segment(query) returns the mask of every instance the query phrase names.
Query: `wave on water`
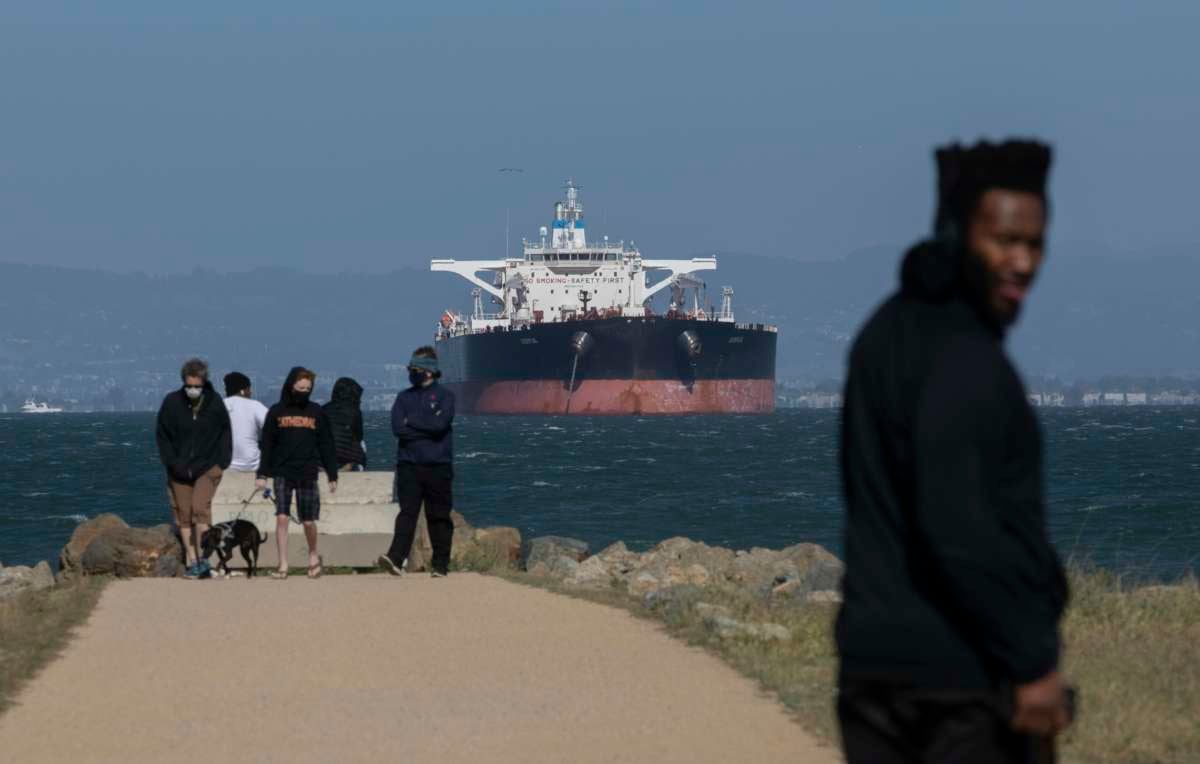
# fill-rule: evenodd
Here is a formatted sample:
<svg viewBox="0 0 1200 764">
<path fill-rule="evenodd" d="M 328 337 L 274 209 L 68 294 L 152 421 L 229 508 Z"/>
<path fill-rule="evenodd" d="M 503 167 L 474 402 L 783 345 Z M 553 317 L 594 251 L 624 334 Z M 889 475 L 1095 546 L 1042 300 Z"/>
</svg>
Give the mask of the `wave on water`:
<svg viewBox="0 0 1200 764">
<path fill-rule="evenodd" d="M 805 539 L 841 552 L 843 505 L 838 469 L 838 416 L 826 412 L 785 411 L 766 417 L 463 418 L 456 426 L 457 459 L 462 468 L 453 488 L 460 507 L 476 525 L 516 525 L 526 537 L 551 534 L 581 538 L 598 549 L 620 538 L 633 548 L 679 535 L 734 548 L 781 547 Z M 1064 555 L 1076 553 L 1103 567 L 1172 578 L 1195 568 L 1200 522 L 1194 497 L 1200 494 L 1200 420 L 1195 411 L 1117 409 L 1038 411 L 1046 442 L 1047 525 Z M 84 418 L 12 418 L 0 428 L 0 474 L 30 475 L 31 481 L 0 481 L 0 559 L 20 565 L 53 558 L 76 524 L 105 512 L 117 512 L 133 526 L 152 526 L 168 518 L 151 416 L 97 415 Z M 370 453 L 389 454 L 395 447 L 387 412 L 366 412 L 364 425 Z"/>
</svg>

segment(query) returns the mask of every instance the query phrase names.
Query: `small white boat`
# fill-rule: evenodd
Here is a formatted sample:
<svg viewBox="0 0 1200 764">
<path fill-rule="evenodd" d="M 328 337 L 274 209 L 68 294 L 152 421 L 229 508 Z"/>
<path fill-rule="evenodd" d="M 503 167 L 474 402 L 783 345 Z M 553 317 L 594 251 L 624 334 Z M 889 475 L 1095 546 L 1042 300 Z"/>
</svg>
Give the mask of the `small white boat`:
<svg viewBox="0 0 1200 764">
<path fill-rule="evenodd" d="M 36 414 L 51 413 L 60 413 L 65 410 L 60 407 L 51 407 L 45 402 L 36 402 L 32 400 L 26 400 L 21 410 L 24 413 Z"/>
</svg>

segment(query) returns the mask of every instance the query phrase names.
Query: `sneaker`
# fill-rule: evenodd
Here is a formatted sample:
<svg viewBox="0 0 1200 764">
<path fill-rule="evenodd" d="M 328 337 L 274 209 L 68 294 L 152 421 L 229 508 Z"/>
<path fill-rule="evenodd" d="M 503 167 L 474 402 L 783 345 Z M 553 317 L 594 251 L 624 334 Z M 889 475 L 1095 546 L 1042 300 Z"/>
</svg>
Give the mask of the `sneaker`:
<svg viewBox="0 0 1200 764">
<path fill-rule="evenodd" d="M 448 571 L 433 569 L 430 574 L 432 578 L 442 578 L 447 577 Z"/>
<path fill-rule="evenodd" d="M 192 580 L 199 578 L 199 568 L 198 564 L 193 564 L 186 568 L 182 578 Z"/>
<path fill-rule="evenodd" d="M 377 566 L 393 576 L 402 576 L 405 570 L 396 564 L 388 555 L 384 554 L 377 557 Z"/>
<path fill-rule="evenodd" d="M 208 579 L 213 577 L 211 566 L 207 560 L 200 560 L 197 564 L 197 577 L 201 579 Z"/>
</svg>

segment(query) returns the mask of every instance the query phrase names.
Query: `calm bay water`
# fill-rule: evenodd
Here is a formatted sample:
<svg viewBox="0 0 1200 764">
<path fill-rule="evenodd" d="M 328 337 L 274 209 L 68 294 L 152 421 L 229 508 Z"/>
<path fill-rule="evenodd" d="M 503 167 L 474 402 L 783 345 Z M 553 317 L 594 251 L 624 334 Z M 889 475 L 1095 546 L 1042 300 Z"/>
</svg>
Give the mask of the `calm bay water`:
<svg viewBox="0 0 1200 764">
<path fill-rule="evenodd" d="M 524 535 L 558 534 L 583 538 L 597 548 L 619 538 L 637 549 L 678 534 L 733 548 L 778 547 L 809 540 L 840 550 L 841 504 L 836 464 L 838 414 L 798 409 L 760 417 L 619 418 L 460 417 L 456 425 L 456 506 L 476 525 L 516 525 Z M 1200 410 L 1126 408 L 1050 410 L 1041 413 L 1047 444 L 1050 529 L 1061 554 L 1139 576 L 1173 579 L 1193 569 L 1200 554 Z M 72 414 L 35 416 L 0 414 L 0 562 L 19 565 L 55 558 L 77 522 L 104 512 L 116 512 L 136 526 L 169 522 L 163 475 L 153 443 L 153 414 Z M 366 414 L 368 451 L 372 469 L 390 469 L 394 447 L 385 413 Z"/>
</svg>

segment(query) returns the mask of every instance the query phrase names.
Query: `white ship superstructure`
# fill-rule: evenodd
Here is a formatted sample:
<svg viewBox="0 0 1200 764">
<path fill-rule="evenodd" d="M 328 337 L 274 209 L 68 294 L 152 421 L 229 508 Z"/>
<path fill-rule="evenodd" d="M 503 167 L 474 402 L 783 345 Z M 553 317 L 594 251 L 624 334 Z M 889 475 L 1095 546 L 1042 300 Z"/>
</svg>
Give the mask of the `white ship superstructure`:
<svg viewBox="0 0 1200 764">
<path fill-rule="evenodd" d="M 51 407 L 45 402 L 36 402 L 31 399 L 25 401 L 21 409 L 22 413 L 40 414 L 47 413 L 61 413 L 64 409 L 60 407 Z"/>
<path fill-rule="evenodd" d="M 718 268 L 715 256 L 684 260 L 644 259 L 632 241 L 610 244 L 606 236 L 599 246 L 588 243 L 583 209 L 575 184 L 568 180 L 565 199 L 556 203 L 552 228 L 541 228 L 539 242 L 523 241 L 522 256 L 495 260 L 433 259 L 430 270 L 456 273 L 475 285 L 473 313 L 468 318 L 448 310 L 442 317 L 439 337 L 483 332 L 521 329 L 536 324 L 620 317 L 643 318 L 650 315 L 649 301 L 662 290 L 672 290 L 668 316 L 733 323 L 732 288 L 724 288 L 720 312 L 712 311 L 702 300 L 703 282 L 693 274 Z M 485 311 L 483 294 L 487 294 L 498 310 Z M 646 283 L 650 271 L 664 274 L 655 284 Z M 686 294 L 692 289 L 690 305 Z"/>
</svg>

